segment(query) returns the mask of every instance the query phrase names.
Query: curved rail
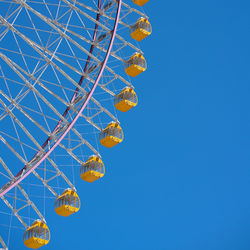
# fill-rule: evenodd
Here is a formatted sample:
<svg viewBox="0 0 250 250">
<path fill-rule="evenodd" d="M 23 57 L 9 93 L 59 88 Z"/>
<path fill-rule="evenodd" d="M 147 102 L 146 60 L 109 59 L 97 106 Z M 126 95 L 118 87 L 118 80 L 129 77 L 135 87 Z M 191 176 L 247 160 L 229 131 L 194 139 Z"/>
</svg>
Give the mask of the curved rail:
<svg viewBox="0 0 250 250">
<path fill-rule="evenodd" d="M 79 111 L 67 128 L 58 139 L 54 145 L 49 149 L 37 163 L 26 172 L 27 166 L 26 166 L 18 173 L 16 177 L 5 185 L 3 187 L 0 191 L 0 198 L 16 186 L 30 174 L 47 158 L 60 143 L 74 125 L 85 108 L 90 100 L 100 80 L 107 63 L 109 56 L 110 56 L 116 34 L 120 16 L 122 0 L 117 0 L 118 8 L 117 6 L 116 18 L 109 45 L 105 58 L 102 63 L 102 65 L 97 77 L 96 81 L 91 90 L 88 94 L 86 99 Z M 73 102 L 79 90 L 78 88 L 77 88 L 71 100 Z M 85 71 L 87 70 L 90 59 L 89 56 L 85 66 Z M 97 38 L 96 37 L 98 25 L 95 26 L 95 31 L 93 39 Z M 50 139 L 49 137 L 45 142 L 42 147 L 44 148 L 48 143 Z M 82 76 L 79 83 L 80 87 L 84 79 L 84 76 Z M 69 110 L 68 107 L 62 116 L 66 116 Z M 93 44 L 89 50 L 93 52 L 94 46 Z M 54 131 L 57 129 L 61 122 L 60 120 Z M 99 0 L 98 7 L 101 6 L 101 0 Z M 100 14 L 97 14 L 97 18 L 100 18 Z M 41 151 L 38 151 L 37 155 Z"/>
</svg>

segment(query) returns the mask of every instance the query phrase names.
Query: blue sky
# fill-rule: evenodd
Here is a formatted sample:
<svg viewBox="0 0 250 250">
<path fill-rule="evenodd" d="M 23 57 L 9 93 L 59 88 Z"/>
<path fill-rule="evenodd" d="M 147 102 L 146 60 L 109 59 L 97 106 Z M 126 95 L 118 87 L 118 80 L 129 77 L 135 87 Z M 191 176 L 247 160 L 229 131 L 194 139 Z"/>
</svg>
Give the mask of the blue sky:
<svg viewBox="0 0 250 250">
<path fill-rule="evenodd" d="M 151 0 L 145 8 L 153 27 L 153 35 L 141 43 L 149 66 L 147 71 L 134 80 L 139 99 L 139 107 L 127 113 L 118 115 L 125 133 L 124 143 L 110 150 L 103 148 L 102 153 L 108 171 L 105 177 L 97 183 L 91 184 L 78 182 L 78 192 L 82 202 L 82 207 L 79 213 L 67 219 L 56 217 L 53 212 L 47 215 L 52 236 L 50 244 L 42 249 L 117 250 L 129 249 L 138 250 L 245 250 L 250 249 L 250 129 L 250 117 L 249 56 L 250 32 L 249 19 L 250 1 L 214 0 L 207 2 L 195 0 L 185 1 L 155 1 Z M 22 242 L 18 241 L 16 249 L 24 249 Z"/>
</svg>

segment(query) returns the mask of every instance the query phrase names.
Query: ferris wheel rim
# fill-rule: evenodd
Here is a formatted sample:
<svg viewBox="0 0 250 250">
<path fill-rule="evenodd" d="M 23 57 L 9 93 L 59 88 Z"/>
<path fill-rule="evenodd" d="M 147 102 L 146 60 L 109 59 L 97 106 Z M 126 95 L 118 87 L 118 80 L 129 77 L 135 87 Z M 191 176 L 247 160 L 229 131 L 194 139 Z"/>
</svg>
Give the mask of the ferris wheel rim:
<svg viewBox="0 0 250 250">
<path fill-rule="evenodd" d="M 79 111 L 74 118 L 69 124 L 67 128 L 57 140 L 53 146 L 43 155 L 39 161 L 35 163 L 33 167 L 32 167 L 24 173 L 22 173 L 26 170 L 27 166 L 24 166 L 18 173 L 15 177 L 3 186 L 0 191 L 0 198 L 2 197 L 16 186 L 33 172 L 54 150 L 60 143 L 72 128 L 91 99 L 98 84 L 102 76 L 103 72 L 105 68 L 110 55 L 111 55 L 111 51 L 114 43 L 114 39 L 115 39 L 121 11 L 122 0 L 116 0 L 117 4 L 117 8 L 115 21 L 111 36 L 110 42 L 104 59 L 101 66 L 100 70 L 94 84 L 92 88 L 87 95 L 86 99 L 83 104 Z M 75 94 L 80 90 L 77 87 L 72 97 L 71 101 L 73 102 Z M 96 24 L 93 39 L 97 32 L 98 24 Z M 80 79 L 79 86 L 81 86 L 80 83 L 84 78 L 84 74 Z M 98 0 L 98 9 L 101 2 L 103 0 Z M 40 150 L 38 150 L 34 157 L 30 161 L 40 152 L 43 152 Z M 94 45 L 91 45 L 90 54 L 94 47 Z M 87 65 L 89 61 L 89 56 L 85 65 Z M 60 119 L 55 128 L 57 127 L 61 120 Z M 97 14 L 97 19 L 99 18 L 100 14 Z M 47 142 L 49 138 L 48 138 L 43 145 Z"/>
</svg>

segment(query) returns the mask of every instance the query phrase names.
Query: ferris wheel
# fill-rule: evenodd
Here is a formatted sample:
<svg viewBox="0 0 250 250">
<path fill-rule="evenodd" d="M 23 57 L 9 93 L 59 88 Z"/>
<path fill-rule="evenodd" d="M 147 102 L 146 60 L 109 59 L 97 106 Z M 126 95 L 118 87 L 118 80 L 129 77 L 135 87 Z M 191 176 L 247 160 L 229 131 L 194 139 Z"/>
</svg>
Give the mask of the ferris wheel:
<svg viewBox="0 0 250 250">
<path fill-rule="evenodd" d="M 0 245 L 5 249 L 11 248 L 10 230 L 23 230 L 23 240 L 26 247 L 36 249 L 48 244 L 50 240 L 49 222 L 45 220 L 45 210 L 66 217 L 77 212 L 80 208 L 80 200 L 75 185 L 75 179 L 79 178 L 83 181 L 91 183 L 103 178 L 105 173 L 104 159 L 100 156 L 100 146 L 111 148 L 123 141 L 124 134 L 117 116 L 117 112 L 126 112 L 135 107 L 138 101 L 131 79 L 144 72 L 147 67 L 146 60 L 140 48 L 140 42 L 153 32 L 148 16 L 144 13 L 143 6 L 150 0 L 88 0 L 84 1 L 66 0 L 0 0 L 0 195 L 1 199 L 0 212 Z M 48 199 L 53 200 L 55 208 L 47 207 Z"/>
</svg>

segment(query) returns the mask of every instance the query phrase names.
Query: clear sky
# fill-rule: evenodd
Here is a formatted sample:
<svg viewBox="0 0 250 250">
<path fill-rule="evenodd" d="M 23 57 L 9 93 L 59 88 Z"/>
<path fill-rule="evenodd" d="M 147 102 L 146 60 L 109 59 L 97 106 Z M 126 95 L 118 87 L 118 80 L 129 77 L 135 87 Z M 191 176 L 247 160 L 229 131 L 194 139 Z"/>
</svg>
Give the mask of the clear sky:
<svg viewBox="0 0 250 250">
<path fill-rule="evenodd" d="M 145 8 L 153 27 L 153 35 L 141 43 L 149 66 L 147 71 L 134 80 L 139 99 L 139 107 L 127 113 L 118 115 L 125 133 L 125 141 L 120 145 L 110 150 L 103 148 L 102 153 L 107 170 L 106 176 L 100 182 L 91 184 L 78 182 L 78 192 L 83 204 L 80 212 L 67 219 L 54 216 L 54 211 L 46 214 L 52 236 L 50 244 L 42 249 L 115 250 L 250 250 L 250 244 L 250 112 L 249 60 L 250 50 L 250 1 L 217 0 L 203 1 L 199 0 L 159 1 L 151 0 Z M 25 249 L 22 242 L 18 240 L 16 250 Z"/>
</svg>

